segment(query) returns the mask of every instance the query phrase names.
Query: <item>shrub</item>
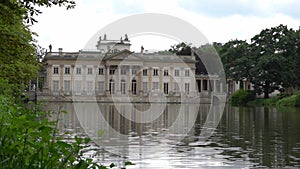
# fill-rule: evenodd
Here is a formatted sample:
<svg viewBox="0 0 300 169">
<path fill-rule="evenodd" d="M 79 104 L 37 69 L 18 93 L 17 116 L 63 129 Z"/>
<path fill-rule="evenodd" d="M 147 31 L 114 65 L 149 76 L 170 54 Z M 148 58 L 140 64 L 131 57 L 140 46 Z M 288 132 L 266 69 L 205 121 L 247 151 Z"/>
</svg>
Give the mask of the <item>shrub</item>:
<svg viewBox="0 0 300 169">
<path fill-rule="evenodd" d="M 27 108 L 21 104 L 17 104 L 7 97 L 0 94 L 0 168 L 4 169 L 19 168 L 27 169 L 36 168 L 49 168 L 51 169 L 62 168 L 113 168 L 117 166 L 113 163 L 109 166 L 104 166 L 100 164 L 94 163 L 92 159 L 87 158 L 83 156 L 83 153 L 89 149 L 84 149 L 90 140 L 89 138 L 74 137 L 74 141 L 64 141 L 64 137 L 58 134 L 57 125 L 58 119 L 53 122 L 47 120 L 50 113 L 34 109 Z M 134 165 L 129 162 L 125 162 L 125 165 Z"/>
<path fill-rule="evenodd" d="M 296 95 L 295 104 L 296 107 L 300 107 L 300 93 Z"/>
<path fill-rule="evenodd" d="M 288 97 L 286 97 L 278 101 L 276 105 L 279 106 L 291 106 L 300 107 L 300 94 L 299 92 L 295 94 Z"/>
<path fill-rule="evenodd" d="M 239 90 L 235 92 L 231 95 L 229 102 L 231 105 L 236 106 L 241 105 L 245 105 L 250 101 L 251 101 L 255 99 L 255 93 L 253 91 L 247 90 Z"/>
</svg>

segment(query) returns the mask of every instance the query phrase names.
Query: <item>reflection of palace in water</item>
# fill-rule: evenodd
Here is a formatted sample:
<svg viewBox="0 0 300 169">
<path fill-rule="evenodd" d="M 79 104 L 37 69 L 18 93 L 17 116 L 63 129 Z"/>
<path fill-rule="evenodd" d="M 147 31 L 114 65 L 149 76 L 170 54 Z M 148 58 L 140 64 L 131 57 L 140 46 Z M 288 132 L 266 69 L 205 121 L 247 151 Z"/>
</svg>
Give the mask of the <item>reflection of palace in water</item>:
<svg viewBox="0 0 300 169">
<path fill-rule="evenodd" d="M 161 137 L 171 139 L 178 139 L 179 142 L 188 133 L 194 133 L 196 129 L 194 125 L 197 119 L 197 123 L 205 121 L 210 107 L 210 105 L 202 105 L 201 108 L 199 104 L 163 104 L 159 103 L 147 104 L 134 104 L 122 103 L 114 104 L 92 103 L 63 103 L 61 109 L 67 111 L 67 114 L 62 113 L 60 118 L 61 120 L 59 127 L 62 131 L 66 129 L 75 133 L 86 133 L 91 139 L 98 144 L 106 146 L 109 145 L 120 145 L 122 141 L 128 141 L 129 137 L 133 136 L 142 137 L 160 138 Z M 99 131 L 103 131 L 103 133 L 99 138 Z M 49 105 L 53 108 L 58 105 Z M 121 146 L 129 146 L 126 144 Z"/>
</svg>

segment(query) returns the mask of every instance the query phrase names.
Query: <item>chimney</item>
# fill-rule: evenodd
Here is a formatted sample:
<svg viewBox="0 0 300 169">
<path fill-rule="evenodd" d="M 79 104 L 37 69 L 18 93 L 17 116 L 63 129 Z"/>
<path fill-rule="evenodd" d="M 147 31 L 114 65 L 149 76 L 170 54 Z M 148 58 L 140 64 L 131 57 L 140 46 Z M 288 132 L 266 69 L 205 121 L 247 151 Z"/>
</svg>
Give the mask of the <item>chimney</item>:
<svg viewBox="0 0 300 169">
<path fill-rule="evenodd" d="M 60 55 L 62 55 L 63 49 L 64 48 L 58 48 L 59 54 Z"/>
</svg>

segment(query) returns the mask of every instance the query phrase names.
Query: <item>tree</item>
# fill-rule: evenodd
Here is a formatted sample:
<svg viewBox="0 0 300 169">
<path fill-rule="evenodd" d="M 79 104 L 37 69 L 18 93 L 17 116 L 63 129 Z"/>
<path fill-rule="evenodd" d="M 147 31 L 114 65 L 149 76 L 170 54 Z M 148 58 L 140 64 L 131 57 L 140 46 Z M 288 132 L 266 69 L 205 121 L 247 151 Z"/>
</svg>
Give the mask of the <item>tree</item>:
<svg viewBox="0 0 300 169">
<path fill-rule="evenodd" d="M 290 87 L 295 78 L 294 69 L 295 71 L 295 52 L 293 34 L 293 30 L 288 30 L 286 26 L 280 25 L 270 29 L 261 30 L 260 34 L 254 36 L 251 40 L 251 59 L 253 62 L 253 66 L 250 70 L 250 80 L 254 87 L 255 91 L 259 94 L 264 93 L 264 97 L 268 98 L 270 93 L 277 89 L 282 89 L 285 87 Z"/>
<path fill-rule="evenodd" d="M 191 55 L 191 44 L 189 44 L 185 42 L 181 42 L 181 43 L 174 45 L 171 46 L 171 50 L 170 48 L 169 51 L 176 54 L 177 55 Z"/>
<path fill-rule="evenodd" d="M 295 80 L 295 84 L 300 90 L 300 27 L 298 30 L 294 32 L 294 38 L 296 39 L 295 42 L 296 58 L 295 65 L 296 63 L 295 68 L 295 76 L 296 74 Z"/>
<path fill-rule="evenodd" d="M 30 80 L 35 78 L 38 74 L 39 66 L 39 61 L 35 49 L 37 45 L 33 37 L 34 33 L 30 31 L 29 26 L 35 22 L 37 22 L 33 17 L 41 13 L 37 8 L 37 6 L 43 6 L 50 7 L 54 5 L 65 6 L 69 9 L 75 6 L 74 1 L 64 0 L 51 0 L 53 1 L 37 0 L 33 1 L 27 0 L 0 0 L 0 42 L 1 40 L 0 49 L 0 78 L 7 80 L 11 84 L 13 84 L 15 92 L 21 91 L 28 85 Z"/>
<path fill-rule="evenodd" d="M 236 81 L 240 81 L 242 80 L 249 79 L 249 74 L 250 70 L 253 66 L 253 63 L 249 56 L 249 49 L 250 51 L 249 45 L 246 41 L 238 40 L 232 40 L 219 47 L 218 51 L 220 55 L 226 74 L 226 78 L 231 78 Z"/>
</svg>

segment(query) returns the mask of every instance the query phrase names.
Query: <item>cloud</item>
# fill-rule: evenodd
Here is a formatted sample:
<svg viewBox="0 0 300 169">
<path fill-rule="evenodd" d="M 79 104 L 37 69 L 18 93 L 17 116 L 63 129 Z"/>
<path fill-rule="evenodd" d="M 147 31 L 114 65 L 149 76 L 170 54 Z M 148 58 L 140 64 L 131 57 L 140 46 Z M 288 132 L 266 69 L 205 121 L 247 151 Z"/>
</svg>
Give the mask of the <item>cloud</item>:
<svg viewBox="0 0 300 169">
<path fill-rule="evenodd" d="M 198 0 L 180 0 L 179 3 L 180 6 L 187 10 L 191 10 L 197 13 L 202 14 L 207 16 L 218 17 L 224 17 L 234 15 L 254 16 L 265 17 L 273 16 L 280 13 L 290 16 L 290 17 L 300 19 L 300 13 L 299 11 L 300 1 L 294 0 L 233 0 L 229 1 L 223 0 L 212 0 L 203 2 Z"/>
<path fill-rule="evenodd" d="M 233 0 L 228 3 L 228 1 L 220 0 L 201 1 L 193 0 L 154 0 L 150 1 L 146 0 L 114 0 L 110 1 L 102 0 L 79 0 L 75 9 L 67 11 L 63 8 L 54 7 L 43 9 L 43 13 L 36 19 L 40 22 L 35 24 L 32 29 L 39 34 L 38 41 L 43 47 L 47 47 L 51 43 L 54 51 L 61 47 L 66 51 L 77 51 L 83 48 L 87 42 L 95 33 L 108 24 L 122 18 L 133 14 L 144 13 L 157 13 L 168 14 L 179 18 L 185 20 L 193 25 L 197 28 L 207 37 L 210 42 L 226 42 L 232 39 L 250 40 L 255 35 L 259 33 L 262 29 L 273 27 L 282 24 L 286 25 L 290 28 L 298 29 L 300 21 L 299 13 L 296 7 L 300 6 L 300 1 L 292 0 L 252 0 Z M 143 44 L 149 48 L 154 48 L 148 42 L 141 44 L 135 44 L 138 48 Z M 142 43 L 139 39 L 138 43 Z M 163 46 L 171 46 L 165 44 Z M 162 40 L 161 42 L 168 42 Z"/>
</svg>

